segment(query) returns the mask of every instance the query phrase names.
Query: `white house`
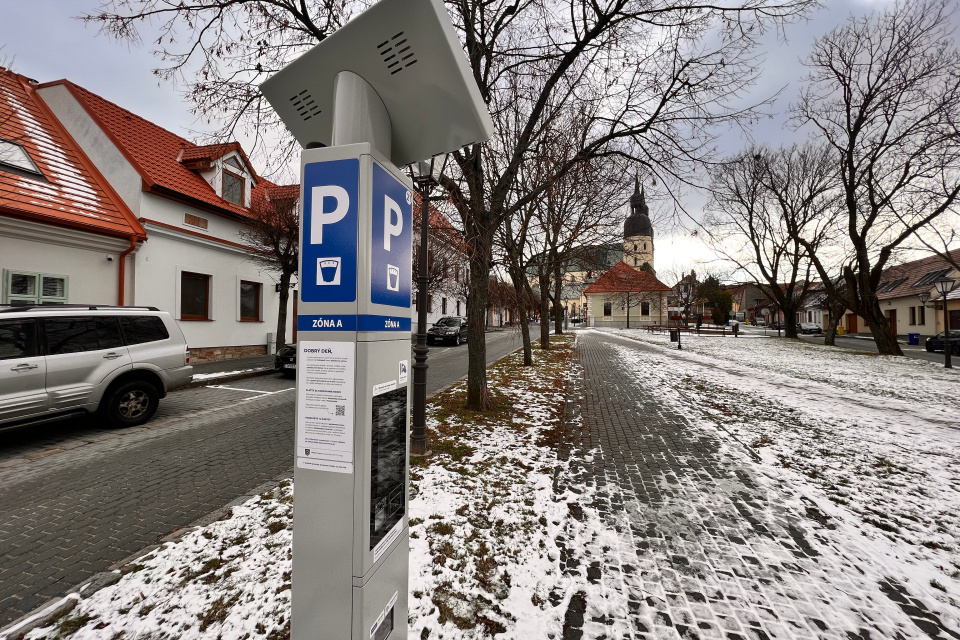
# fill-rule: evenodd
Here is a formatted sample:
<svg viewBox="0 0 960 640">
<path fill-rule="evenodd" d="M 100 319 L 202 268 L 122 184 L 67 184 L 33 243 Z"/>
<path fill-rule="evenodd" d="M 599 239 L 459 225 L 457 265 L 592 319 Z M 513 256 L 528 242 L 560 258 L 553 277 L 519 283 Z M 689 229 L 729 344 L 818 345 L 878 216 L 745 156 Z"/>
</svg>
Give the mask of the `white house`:
<svg viewBox="0 0 960 640">
<path fill-rule="evenodd" d="M 588 325 L 599 327 L 631 327 L 655 324 L 665 324 L 668 320 L 668 299 L 671 288 L 661 282 L 652 274 L 646 271 L 638 270 L 621 261 L 605 272 L 584 291 L 587 301 Z"/>
<path fill-rule="evenodd" d="M 37 94 L 145 230 L 147 240 L 132 248 L 126 259 L 130 290 L 125 303 L 154 306 L 172 313 L 179 322 L 196 360 L 219 359 L 266 353 L 277 323 L 279 295 L 274 275 L 252 261 L 241 234 L 259 190 L 281 188 L 257 176 L 238 143 L 198 146 L 65 79 L 36 86 Z M 287 336 L 292 336 L 292 313 L 288 313 Z M 78 274 L 70 281 L 85 280 L 87 276 Z"/>
</svg>

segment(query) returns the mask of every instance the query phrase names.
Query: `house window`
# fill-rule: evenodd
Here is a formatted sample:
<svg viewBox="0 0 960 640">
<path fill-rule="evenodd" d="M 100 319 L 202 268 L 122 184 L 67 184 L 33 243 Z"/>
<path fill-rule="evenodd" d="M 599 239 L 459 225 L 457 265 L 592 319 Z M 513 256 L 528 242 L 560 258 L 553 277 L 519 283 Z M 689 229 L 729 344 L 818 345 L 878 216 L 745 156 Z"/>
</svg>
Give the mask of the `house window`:
<svg viewBox="0 0 960 640">
<path fill-rule="evenodd" d="M 236 157 L 230 157 L 225 159 L 224 163 L 229 166 L 234 168 L 241 172 L 244 170 L 240 163 Z"/>
<path fill-rule="evenodd" d="M 244 206 L 244 200 L 245 182 L 243 178 L 228 171 L 223 171 L 222 177 L 223 183 L 223 198 L 229 202 L 240 206 Z"/>
<path fill-rule="evenodd" d="M 634 266 L 637 266 L 638 264 L 638 259 L 635 257 L 634 256 L 633 263 L 634 261 Z"/>
<path fill-rule="evenodd" d="M 650 301 L 642 301 L 640 307 L 642 316 L 646 316 L 650 315 Z"/>
<path fill-rule="evenodd" d="M 22 145 L 6 140 L 0 139 L 0 169 L 23 176 L 37 178 L 43 178 L 43 175 L 26 150 Z"/>
<path fill-rule="evenodd" d="M 433 296 L 430 294 L 428 294 L 427 299 L 427 311 L 429 312 L 433 312 Z"/>
<path fill-rule="evenodd" d="M 458 300 L 456 304 L 456 314 L 457 316 L 461 316 L 461 304 L 459 300 Z"/>
<path fill-rule="evenodd" d="M 441 313 L 445 315 L 447 314 L 447 298 L 443 297 L 441 301 Z"/>
<path fill-rule="evenodd" d="M 244 322 L 255 322 L 261 320 L 260 308 L 261 294 L 261 284 L 253 282 L 241 281 L 240 286 L 240 319 Z"/>
<path fill-rule="evenodd" d="M 187 272 L 181 272 L 181 320 L 194 321 L 200 321 L 209 320 L 209 287 L 210 275 Z"/>
<path fill-rule="evenodd" d="M 646 250 L 647 246 L 645 242 L 643 245 L 643 250 Z"/>
<path fill-rule="evenodd" d="M 918 324 L 923 325 L 927 324 L 926 323 L 925 314 L 925 306 L 921 306 L 918 308 L 919 312 Z"/>
<path fill-rule="evenodd" d="M 604 302 L 603 310 L 603 314 L 605 317 L 608 316 L 612 316 L 612 303 L 610 302 Z"/>
<path fill-rule="evenodd" d="M 31 304 L 47 304 L 66 303 L 68 298 L 68 277 L 63 275 L 47 274 L 32 272 L 23 272 L 8 270 L 3 271 L 3 303 L 7 304 L 16 302 Z"/>
<path fill-rule="evenodd" d="M 909 306 L 909 325 L 916 325 L 916 308 L 911 306 L 910 308 Z"/>
</svg>

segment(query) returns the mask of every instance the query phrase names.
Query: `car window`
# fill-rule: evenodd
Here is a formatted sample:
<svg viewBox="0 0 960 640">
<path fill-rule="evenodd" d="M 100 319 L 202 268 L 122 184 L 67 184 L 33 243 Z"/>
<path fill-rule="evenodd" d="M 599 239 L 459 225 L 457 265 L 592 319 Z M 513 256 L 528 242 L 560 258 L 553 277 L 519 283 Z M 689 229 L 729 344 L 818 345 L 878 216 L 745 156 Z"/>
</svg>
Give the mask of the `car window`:
<svg viewBox="0 0 960 640">
<path fill-rule="evenodd" d="M 444 327 L 456 327 L 460 325 L 460 321 L 455 318 L 444 317 L 437 321 L 436 325 Z"/>
<path fill-rule="evenodd" d="M 74 317 L 63 317 L 59 318 L 43 318 L 48 355 L 58 355 L 98 350 L 100 348 L 94 323 L 92 318 Z"/>
<path fill-rule="evenodd" d="M 153 316 L 121 316 L 119 319 L 126 345 L 132 345 L 168 339 L 169 335 L 160 317 Z"/>
<path fill-rule="evenodd" d="M 109 349 L 118 348 L 123 346 L 123 341 L 118 319 L 114 317 L 97 317 L 94 321 L 101 350 L 102 349 Z"/>
<path fill-rule="evenodd" d="M 19 319 L 15 320 L 0 320 L 0 360 L 38 356 L 39 353 L 36 328 L 37 324 L 35 319 Z"/>
</svg>

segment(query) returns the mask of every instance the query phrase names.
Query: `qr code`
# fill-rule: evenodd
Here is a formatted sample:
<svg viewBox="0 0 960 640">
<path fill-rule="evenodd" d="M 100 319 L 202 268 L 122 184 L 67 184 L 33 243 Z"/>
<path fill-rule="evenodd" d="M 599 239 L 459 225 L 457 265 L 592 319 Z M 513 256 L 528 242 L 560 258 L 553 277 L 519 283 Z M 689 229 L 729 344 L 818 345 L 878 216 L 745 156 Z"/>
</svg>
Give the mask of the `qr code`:
<svg viewBox="0 0 960 640">
<path fill-rule="evenodd" d="M 336 405 L 335 408 L 335 415 L 339 417 L 344 416 L 345 416 L 345 405 Z"/>
</svg>

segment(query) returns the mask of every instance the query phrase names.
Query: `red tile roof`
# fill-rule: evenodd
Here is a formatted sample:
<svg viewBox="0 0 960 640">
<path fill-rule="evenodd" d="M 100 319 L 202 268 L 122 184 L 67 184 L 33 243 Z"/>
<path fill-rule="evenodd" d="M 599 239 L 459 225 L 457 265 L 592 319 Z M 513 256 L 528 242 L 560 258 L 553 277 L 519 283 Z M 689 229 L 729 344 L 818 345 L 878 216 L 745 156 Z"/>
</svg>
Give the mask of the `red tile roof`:
<svg viewBox="0 0 960 640">
<path fill-rule="evenodd" d="M 939 256 L 935 255 L 925 258 L 909 262 L 886 269 L 882 274 L 877 291 L 877 299 L 884 300 L 908 296 L 916 296 L 924 292 L 934 292 L 935 288 L 932 281 L 916 286 L 926 276 L 932 276 L 937 272 L 946 270 L 947 277 L 957 277 L 950 274 L 956 271 L 949 263 Z M 949 255 L 955 261 L 960 262 L 960 249 L 950 251 Z M 934 298 L 940 295 L 933 293 Z"/>
<path fill-rule="evenodd" d="M 466 246 L 463 240 L 462 234 L 454 227 L 446 216 L 431 204 L 429 207 L 429 224 L 431 233 L 439 233 L 445 235 L 448 242 L 461 251 L 466 253 Z M 413 223 L 415 228 L 419 228 L 420 224 L 422 207 L 421 200 L 419 192 L 413 191 Z"/>
<path fill-rule="evenodd" d="M 246 217 L 250 215 L 248 209 L 231 203 L 218 196 L 215 190 L 203 177 L 180 161 L 184 157 L 199 164 L 207 163 L 235 149 L 242 151 L 236 142 L 214 145 L 199 146 L 113 103 L 94 93 L 67 80 L 59 80 L 39 86 L 63 85 L 73 95 L 142 177 L 145 190 L 168 196 L 184 198 L 205 208 L 211 208 L 216 212 Z M 255 176 L 256 189 L 274 185 Z M 244 154 L 244 161 L 250 166 Z"/>
<path fill-rule="evenodd" d="M 598 279 L 584 290 L 584 294 L 601 293 L 636 292 L 671 291 L 671 288 L 661 282 L 653 275 L 645 271 L 639 271 L 620 261 L 607 271 L 602 274 Z"/>
<path fill-rule="evenodd" d="M 21 217 L 113 236 L 145 239 L 145 231 L 136 218 L 80 149 L 38 96 L 30 80 L 0 67 L 0 138 L 21 145 L 46 179 L 28 177 L 0 168 L 0 213 Z"/>
</svg>

